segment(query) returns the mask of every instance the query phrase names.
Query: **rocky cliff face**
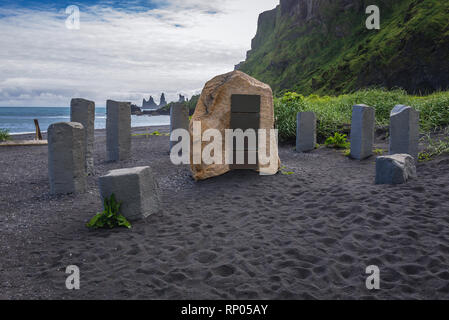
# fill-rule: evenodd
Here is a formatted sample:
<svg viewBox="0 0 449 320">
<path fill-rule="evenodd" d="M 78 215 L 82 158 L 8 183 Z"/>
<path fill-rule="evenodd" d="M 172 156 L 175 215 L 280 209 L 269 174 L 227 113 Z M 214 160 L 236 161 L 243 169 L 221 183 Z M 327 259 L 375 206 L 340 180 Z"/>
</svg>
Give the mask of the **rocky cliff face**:
<svg viewBox="0 0 449 320">
<path fill-rule="evenodd" d="M 239 64 L 236 68 L 270 84 L 276 93 L 286 89 L 299 91 L 306 94 L 314 92 L 323 94 L 342 93 L 365 87 L 380 86 L 389 88 L 401 87 L 410 92 L 427 92 L 449 88 L 449 1 L 403 0 L 392 1 L 386 0 L 282 0 L 275 9 L 262 13 L 259 18 L 257 34 L 252 41 L 252 49 L 248 52 L 246 61 Z M 365 8 L 372 4 L 379 6 L 381 13 L 381 30 L 368 30 L 365 26 L 365 21 L 368 16 L 365 12 Z"/>
</svg>

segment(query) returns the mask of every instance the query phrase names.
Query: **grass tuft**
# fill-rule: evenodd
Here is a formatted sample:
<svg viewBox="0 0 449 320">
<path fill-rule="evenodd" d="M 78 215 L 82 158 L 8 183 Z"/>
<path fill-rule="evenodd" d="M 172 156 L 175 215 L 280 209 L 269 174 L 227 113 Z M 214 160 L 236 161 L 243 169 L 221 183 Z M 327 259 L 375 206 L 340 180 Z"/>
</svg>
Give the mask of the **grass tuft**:
<svg viewBox="0 0 449 320">
<path fill-rule="evenodd" d="M 1 129 L 0 127 L 0 141 L 6 141 L 11 139 L 9 132 L 9 130 L 7 129 Z"/>
</svg>

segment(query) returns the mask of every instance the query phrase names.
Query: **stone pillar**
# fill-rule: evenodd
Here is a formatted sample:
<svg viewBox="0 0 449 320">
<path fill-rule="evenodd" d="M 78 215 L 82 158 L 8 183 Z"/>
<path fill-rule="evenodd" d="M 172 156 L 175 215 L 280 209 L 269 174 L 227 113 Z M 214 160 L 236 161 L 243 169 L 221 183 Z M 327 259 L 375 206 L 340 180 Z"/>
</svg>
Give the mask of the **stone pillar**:
<svg viewBox="0 0 449 320">
<path fill-rule="evenodd" d="M 373 153 L 374 134 L 375 126 L 375 109 L 371 107 L 362 104 L 353 106 L 350 138 L 351 146 L 351 157 L 358 160 L 362 160 L 370 157 Z"/>
<path fill-rule="evenodd" d="M 119 102 L 108 100 L 107 103 L 107 119 L 106 123 L 107 139 L 107 161 L 120 161 L 129 158 L 131 153 L 131 104 L 128 102 Z"/>
<path fill-rule="evenodd" d="M 390 118 L 390 139 L 389 154 L 410 154 L 417 162 L 418 158 L 419 128 L 419 112 L 408 106 L 398 105 L 391 111 Z"/>
<path fill-rule="evenodd" d="M 67 122 L 51 124 L 48 129 L 48 163 L 50 186 L 50 190 L 51 194 L 81 193 L 85 191 L 87 184 L 86 180 L 85 157 L 85 130 L 81 123 Z"/>
<path fill-rule="evenodd" d="M 157 212 L 160 208 L 160 202 L 159 187 L 150 167 L 137 167 L 135 168 L 120 169 L 110 171 L 107 175 L 100 177 L 99 182 L 100 192 L 102 199 L 109 197 L 114 194 L 118 202 L 122 202 L 121 212 L 128 220 L 136 220 L 144 218 Z"/>
<path fill-rule="evenodd" d="M 184 129 L 188 131 L 189 131 L 189 110 L 187 105 L 180 103 L 174 103 L 170 108 L 170 134 L 173 130 L 178 129 Z M 178 143 L 177 141 L 170 141 L 170 145 L 169 147 L 171 151 L 172 147 Z"/>
<path fill-rule="evenodd" d="M 84 126 L 86 142 L 85 144 L 86 150 L 85 149 L 86 161 L 86 170 L 87 174 L 94 174 L 94 159 L 93 152 L 94 154 L 95 116 L 95 102 L 83 99 L 71 99 L 71 122 L 75 122 L 80 123 Z"/>
<path fill-rule="evenodd" d="M 296 143 L 296 152 L 305 152 L 310 151 L 315 149 L 316 145 L 316 116 L 314 112 L 299 112 L 297 115 L 297 120 Z"/>
</svg>

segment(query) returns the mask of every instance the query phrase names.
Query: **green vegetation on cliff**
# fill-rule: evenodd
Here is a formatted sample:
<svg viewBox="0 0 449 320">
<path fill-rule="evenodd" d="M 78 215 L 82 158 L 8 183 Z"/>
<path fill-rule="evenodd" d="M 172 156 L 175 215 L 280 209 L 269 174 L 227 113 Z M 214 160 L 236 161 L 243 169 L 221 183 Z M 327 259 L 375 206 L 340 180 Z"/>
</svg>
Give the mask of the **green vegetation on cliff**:
<svg viewBox="0 0 449 320">
<path fill-rule="evenodd" d="M 279 95 L 288 90 L 299 92 L 305 95 L 313 93 L 324 95 L 349 93 L 362 88 L 402 88 L 411 93 L 424 94 L 449 88 L 449 1 L 431 0 L 376 0 L 372 1 L 358 0 L 282 0 L 276 9 L 263 13 L 259 18 L 258 30 L 247 59 L 238 69 L 271 85 L 275 94 Z M 365 12 L 366 7 L 373 4 L 380 7 L 381 30 L 368 30 L 364 24 L 368 16 Z"/>
</svg>

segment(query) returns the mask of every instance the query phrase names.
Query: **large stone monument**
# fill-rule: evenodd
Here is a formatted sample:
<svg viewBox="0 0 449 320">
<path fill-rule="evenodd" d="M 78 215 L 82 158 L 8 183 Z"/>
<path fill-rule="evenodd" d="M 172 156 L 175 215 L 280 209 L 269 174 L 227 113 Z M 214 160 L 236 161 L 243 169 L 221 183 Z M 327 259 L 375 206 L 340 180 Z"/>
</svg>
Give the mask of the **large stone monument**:
<svg viewBox="0 0 449 320">
<path fill-rule="evenodd" d="M 419 112 L 411 107 L 397 104 L 391 112 L 390 117 L 390 141 L 389 154 L 399 154 L 404 153 L 411 155 L 417 162 L 418 156 L 419 132 Z"/>
<path fill-rule="evenodd" d="M 84 126 L 86 142 L 85 144 L 86 166 L 86 170 L 87 174 L 94 174 L 94 158 L 93 153 L 94 153 L 95 119 L 95 102 L 83 99 L 71 99 L 71 122 L 75 122 L 80 123 Z"/>
<path fill-rule="evenodd" d="M 178 129 L 185 129 L 187 132 L 189 129 L 189 110 L 188 106 L 183 103 L 175 103 L 171 105 L 170 110 L 170 134 L 173 130 Z M 170 151 L 177 142 L 178 141 L 171 141 L 170 139 Z"/>
<path fill-rule="evenodd" d="M 131 153 L 131 104 L 127 102 L 119 102 L 108 100 L 107 103 L 107 119 L 106 123 L 107 139 L 107 161 L 120 161 L 129 158 Z"/>
<path fill-rule="evenodd" d="M 353 106 L 350 138 L 351 146 L 351 157 L 358 160 L 362 160 L 370 157 L 373 153 L 374 134 L 375 126 L 375 109 L 371 107 L 362 104 Z"/>
<path fill-rule="evenodd" d="M 50 185 L 50 190 L 51 194 L 57 194 L 80 193 L 85 192 L 87 183 L 86 179 L 85 154 L 85 130 L 82 124 L 71 122 L 62 122 L 50 125 L 48 129 L 48 169 Z"/>
<path fill-rule="evenodd" d="M 99 182 L 100 192 L 102 199 L 107 198 L 114 194 L 117 200 L 122 202 L 121 208 L 121 212 L 128 220 L 135 220 L 143 218 L 155 213 L 160 209 L 160 198 L 158 184 L 154 177 L 150 167 L 137 167 L 135 168 L 120 169 L 110 171 L 107 175 L 100 177 Z"/>
<path fill-rule="evenodd" d="M 305 152 L 314 150 L 316 146 L 317 137 L 316 132 L 316 116 L 314 112 L 298 112 L 297 117 L 296 147 L 296 152 Z"/>
<path fill-rule="evenodd" d="M 193 177 L 197 180 L 202 180 L 223 174 L 235 168 L 235 164 L 241 168 L 253 168 L 264 175 L 277 174 L 280 164 L 278 153 L 277 136 L 270 132 L 274 127 L 274 115 L 272 91 L 269 85 L 263 83 L 238 70 L 215 77 L 206 83 L 203 89 L 190 123 L 190 131 L 192 143 L 190 150 L 191 156 L 190 160 Z M 220 149 L 221 158 L 216 162 L 209 164 L 202 161 L 202 152 L 211 143 L 203 141 L 201 137 L 210 129 L 215 129 L 223 140 Z M 233 130 L 234 134 L 238 128 L 247 133 L 254 129 L 257 139 L 257 146 L 246 145 L 243 147 L 226 140 L 226 131 Z M 232 161 L 232 157 L 239 151 L 244 151 L 244 165 Z M 265 134 L 257 135 L 258 129 L 265 129 Z M 256 155 L 256 163 L 248 161 Z M 233 143 L 233 148 L 227 143 Z"/>
</svg>

